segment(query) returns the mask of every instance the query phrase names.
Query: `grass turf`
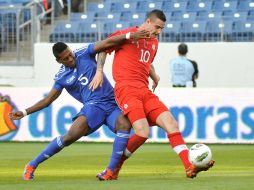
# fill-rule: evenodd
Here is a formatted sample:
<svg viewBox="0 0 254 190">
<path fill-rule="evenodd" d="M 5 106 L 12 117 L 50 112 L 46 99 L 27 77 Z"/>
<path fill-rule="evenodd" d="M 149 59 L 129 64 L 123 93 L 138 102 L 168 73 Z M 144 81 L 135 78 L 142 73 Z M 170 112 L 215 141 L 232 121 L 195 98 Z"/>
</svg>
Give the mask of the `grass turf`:
<svg viewBox="0 0 254 190">
<path fill-rule="evenodd" d="M 209 145 L 213 153 L 213 157 L 216 161 L 216 165 L 208 171 L 200 173 L 196 179 L 186 179 L 183 167 L 178 157 L 167 144 L 146 144 L 141 147 L 132 158 L 126 162 L 121 172 L 119 180 L 102 182 L 96 180 L 95 175 L 104 169 L 109 160 L 112 144 L 104 143 L 75 143 L 50 159 L 40 165 L 35 173 L 35 180 L 26 182 L 22 180 L 22 174 L 25 164 L 39 153 L 48 143 L 24 143 L 0 142 L 0 190 L 20 190 L 24 189 L 39 190 L 62 189 L 75 190 L 79 189 L 100 190 L 136 190 L 162 190 L 166 189 L 177 190 L 195 190 L 199 189 L 206 190 L 254 190 L 254 158 L 253 160 L 254 150 L 253 145 Z"/>
</svg>

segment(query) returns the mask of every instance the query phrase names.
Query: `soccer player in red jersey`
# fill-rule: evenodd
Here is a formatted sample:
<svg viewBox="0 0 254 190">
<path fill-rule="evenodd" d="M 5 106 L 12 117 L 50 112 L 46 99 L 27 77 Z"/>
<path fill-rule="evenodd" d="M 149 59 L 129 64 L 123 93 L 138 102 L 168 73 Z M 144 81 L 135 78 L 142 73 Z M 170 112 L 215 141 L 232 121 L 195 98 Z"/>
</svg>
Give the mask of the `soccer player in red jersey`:
<svg viewBox="0 0 254 190">
<path fill-rule="evenodd" d="M 159 82 L 160 78 L 156 73 L 152 63 L 156 54 L 158 47 L 158 41 L 157 37 L 163 30 L 166 20 L 164 13 L 160 10 L 153 10 L 148 14 L 144 23 L 139 27 L 133 27 L 117 31 L 110 36 L 114 36 L 122 34 L 126 34 L 128 40 L 130 32 L 144 29 L 150 31 L 150 38 L 137 40 L 130 39 L 121 45 L 114 47 L 106 52 L 109 53 L 115 51 L 113 66 L 113 77 L 115 81 L 115 97 L 117 102 L 123 113 L 127 116 L 131 123 L 135 133 L 128 141 L 127 148 L 121 160 L 114 172 L 107 168 L 104 172 L 98 174 L 97 178 L 101 180 L 108 180 L 117 179 L 119 172 L 124 161 L 148 139 L 150 130 L 149 125 L 157 125 L 166 131 L 170 144 L 174 150 L 179 156 L 185 168 L 186 174 L 187 177 L 192 178 L 196 176 L 198 172 L 209 169 L 214 163 L 213 161 L 204 169 L 197 168 L 191 164 L 188 158 L 188 148 L 179 130 L 178 124 L 168 109 L 149 88 L 148 78 L 150 77 L 153 81 L 152 89 L 155 90 Z M 91 86 L 95 89 L 101 84 L 100 77 L 97 76 Z M 99 58 L 105 59 L 106 53 L 103 56 L 102 52 Z M 98 64 L 97 68 L 102 69 L 103 65 Z"/>
</svg>

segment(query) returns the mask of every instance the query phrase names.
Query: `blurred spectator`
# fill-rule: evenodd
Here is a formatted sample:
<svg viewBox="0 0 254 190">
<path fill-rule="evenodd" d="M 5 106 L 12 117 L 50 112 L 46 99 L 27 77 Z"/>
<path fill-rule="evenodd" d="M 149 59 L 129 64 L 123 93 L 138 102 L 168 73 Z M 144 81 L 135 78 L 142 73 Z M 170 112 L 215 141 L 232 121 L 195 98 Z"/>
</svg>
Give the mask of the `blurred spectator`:
<svg viewBox="0 0 254 190">
<path fill-rule="evenodd" d="M 76 0 L 72 0 L 71 3 L 71 11 L 74 12 L 83 12 L 84 10 L 83 5 L 84 1 Z"/>
<path fill-rule="evenodd" d="M 71 3 L 71 12 L 84 12 L 84 1 L 78 0 L 72 0 Z M 62 0 L 63 6 L 63 13 L 66 14 L 68 13 L 68 0 Z"/>
<path fill-rule="evenodd" d="M 170 69 L 172 78 L 172 86 L 175 87 L 196 87 L 196 83 L 195 79 L 197 79 L 198 75 L 198 69 L 197 64 L 195 61 L 189 60 L 186 57 L 186 56 L 188 52 L 188 47 L 186 44 L 182 43 L 178 46 L 178 52 L 179 56 L 171 61 L 170 65 Z"/>
</svg>

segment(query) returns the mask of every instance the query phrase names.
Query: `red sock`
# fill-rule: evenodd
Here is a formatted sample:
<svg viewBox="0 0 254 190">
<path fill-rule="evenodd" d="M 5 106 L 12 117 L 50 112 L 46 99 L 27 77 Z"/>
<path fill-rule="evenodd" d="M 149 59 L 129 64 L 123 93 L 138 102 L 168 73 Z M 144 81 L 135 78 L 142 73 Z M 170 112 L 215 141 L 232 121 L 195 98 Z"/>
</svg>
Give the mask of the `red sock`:
<svg viewBox="0 0 254 190">
<path fill-rule="evenodd" d="M 124 153 L 121 158 L 121 159 L 118 164 L 115 173 L 114 171 L 114 175 L 118 176 L 122 166 L 126 159 L 128 159 L 132 154 L 133 153 L 143 144 L 144 144 L 147 139 L 147 138 L 139 136 L 135 134 L 133 136 L 132 135 L 128 141 L 126 149 L 124 152 Z"/>
<path fill-rule="evenodd" d="M 144 144 L 147 139 L 147 138 L 139 136 L 139 135 L 134 134 L 133 137 L 132 135 L 128 141 L 127 146 L 125 151 L 125 155 L 126 157 L 130 157 L 132 153 L 133 153 L 143 144 Z"/>
<path fill-rule="evenodd" d="M 186 170 L 191 164 L 188 158 L 188 153 L 189 151 L 183 138 L 180 132 L 174 132 L 176 133 L 168 134 L 167 136 L 171 145 L 174 150 L 179 156 Z"/>
<path fill-rule="evenodd" d="M 129 158 L 132 154 L 133 153 L 143 144 L 144 144 L 147 139 L 147 138 L 139 136 L 135 134 L 129 138 L 126 149 L 119 162 L 118 167 L 120 166 L 121 167 L 124 161 Z"/>
</svg>

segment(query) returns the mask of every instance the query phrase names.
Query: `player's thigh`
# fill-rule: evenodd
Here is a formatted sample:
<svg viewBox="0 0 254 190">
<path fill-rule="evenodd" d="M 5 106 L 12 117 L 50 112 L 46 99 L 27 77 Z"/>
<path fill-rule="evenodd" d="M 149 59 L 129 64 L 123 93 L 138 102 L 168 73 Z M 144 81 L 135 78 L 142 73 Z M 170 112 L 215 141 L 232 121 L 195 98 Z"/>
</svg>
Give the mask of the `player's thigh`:
<svg viewBox="0 0 254 190">
<path fill-rule="evenodd" d="M 150 128 L 148 122 L 146 118 L 143 118 L 136 120 L 132 125 L 133 128 L 135 133 L 136 134 L 143 137 L 148 138 L 150 133 Z"/>
<path fill-rule="evenodd" d="M 112 132 L 117 133 L 115 132 L 120 130 L 124 131 L 129 131 L 131 129 L 131 125 L 128 119 L 123 114 L 121 110 L 116 106 L 116 108 L 107 116 L 106 120 L 106 124 Z"/>
<path fill-rule="evenodd" d="M 166 112 L 163 112 L 157 117 L 156 122 L 157 125 L 162 128 L 168 133 L 172 133 L 179 132 L 179 129 L 178 124 L 173 116 L 169 111 L 164 111 Z"/>
<path fill-rule="evenodd" d="M 143 99 L 142 94 L 139 89 L 130 87 L 126 88 L 122 88 L 118 90 L 115 91 L 116 96 L 116 100 L 118 104 L 118 105 L 124 114 L 125 116 L 126 114 L 131 124 L 140 119 L 146 118 L 145 111 L 144 113 Z"/>
<path fill-rule="evenodd" d="M 115 98 L 117 103 L 119 107 L 122 111 L 125 114 L 123 115 L 128 115 L 129 112 L 136 109 L 143 109 L 142 94 L 138 91 L 140 90 L 132 87 L 121 87 L 123 88 L 115 89 Z"/>
<path fill-rule="evenodd" d="M 64 145 L 67 146 L 78 140 L 80 138 L 88 133 L 90 129 L 87 123 L 87 120 L 85 116 L 81 115 L 77 117 L 76 118 L 68 131 L 63 137 Z"/>
<path fill-rule="evenodd" d="M 104 124 L 106 116 L 106 112 L 102 109 L 94 104 L 90 104 L 92 105 L 87 105 L 83 107 L 79 113 L 76 115 L 80 116 L 81 115 L 85 117 L 87 122 L 87 124 L 89 128 L 89 130 L 87 134 L 83 134 L 86 135 L 88 135 L 92 133 L 102 126 Z"/>
<path fill-rule="evenodd" d="M 120 107 L 124 113 L 128 118 L 133 127 L 136 134 L 141 136 L 144 137 L 148 137 L 149 135 L 149 127 L 144 110 L 143 99 L 143 90 L 142 90 L 138 88 L 128 87 L 129 88 L 125 88 L 119 89 L 115 91 L 116 97 L 117 102 Z"/>
<path fill-rule="evenodd" d="M 67 134 L 74 139 L 76 139 L 76 140 L 84 135 L 86 135 L 90 129 L 87 123 L 87 118 L 85 116 L 81 115 L 76 118 L 68 131 L 68 133 Z"/>
<path fill-rule="evenodd" d="M 150 125 L 154 125 L 158 123 L 156 121 L 160 114 L 166 111 L 170 111 L 169 110 L 165 105 L 164 103 L 160 101 L 158 97 L 150 91 L 144 95 L 144 107 L 145 113 L 148 119 Z"/>
</svg>

